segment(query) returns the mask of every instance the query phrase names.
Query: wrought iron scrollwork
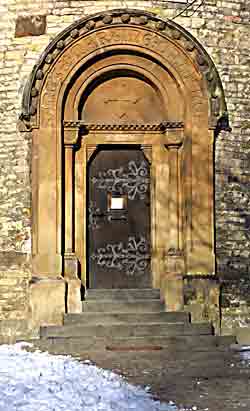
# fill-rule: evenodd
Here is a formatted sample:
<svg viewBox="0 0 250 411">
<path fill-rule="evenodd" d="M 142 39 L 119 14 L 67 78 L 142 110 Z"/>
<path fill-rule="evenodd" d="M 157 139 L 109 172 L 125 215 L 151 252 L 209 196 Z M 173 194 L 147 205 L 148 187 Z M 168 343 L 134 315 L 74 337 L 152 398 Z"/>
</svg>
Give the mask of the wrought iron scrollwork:
<svg viewBox="0 0 250 411">
<path fill-rule="evenodd" d="M 138 240 L 134 237 L 129 237 L 126 247 L 122 242 L 114 244 L 107 244 L 105 247 L 97 249 L 95 253 L 91 257 L 97 264 L 102 267 L 106 267 L 120 271 L 122 271 L 128 276 L 135 276 L 142 275 L 145 271 L 149 264 L 150 260 L 150 248 L 149 244 L 145 238 L 141 236 Z"/>
<path fill-rule="evenodd" d="M 115 169 L 110 169 L 98 173 L 97 177 L 92 177 L 93 184 L 97 184 L 97 189 L 104 189 L 111 192 L 117 192 L 121 194 L 125 192 L 128 194 L 128 199 L 133 200 L 137 198 L 144 199 L 148 190 L 150 182 L 150 178 L 149 173 L 148 166 L 144 160 L 140 164 L 136 164 L 135 161 L 129 161 L 127 170 L 122 167 Z"/>
<path fill-rule="evenodd" d="M 100 228 L 100 225 L 98 224 L 100 216 L 101 217 L 103 217 L 104 214 L 103 213 L 100 209 L 99 207 L 98 209 L 92 201 L 90 201 L 88 209 L 88 219 L 89 223 L 88 225 L 90 229 L 96 229 Z"/>
</svg>

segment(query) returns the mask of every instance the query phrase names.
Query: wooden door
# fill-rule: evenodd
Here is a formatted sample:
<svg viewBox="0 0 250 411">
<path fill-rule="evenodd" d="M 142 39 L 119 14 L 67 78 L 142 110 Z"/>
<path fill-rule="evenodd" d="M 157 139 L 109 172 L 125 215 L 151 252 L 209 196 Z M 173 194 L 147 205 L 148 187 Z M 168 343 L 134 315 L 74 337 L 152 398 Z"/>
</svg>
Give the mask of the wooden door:
<svg viewBox="0 0 250 411">
<path fill-rule="evenodd" d="M 124 147 L 104 146 L 99 149 L 89 165 L 88 172 L 88 263 L 89 288 L 140 288 L 151 287 L 150 256 L 150 167 L 143 153 L 139 147 L 129 146 Z"/>
</svg>

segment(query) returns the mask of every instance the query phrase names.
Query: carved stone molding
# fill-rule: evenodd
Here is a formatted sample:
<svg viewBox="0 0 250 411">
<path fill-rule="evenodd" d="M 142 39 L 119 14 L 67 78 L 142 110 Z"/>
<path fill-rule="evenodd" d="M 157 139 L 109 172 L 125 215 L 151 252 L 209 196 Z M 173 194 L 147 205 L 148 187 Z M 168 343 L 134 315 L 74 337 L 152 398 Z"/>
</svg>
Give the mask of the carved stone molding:
<svg viewBox="0 0 250 411">
<path fill-rule="evenodd" d="M 26 87 L 23 97 L 22 110 L 20 118 L 27 128 L 27 122 L 31 122 L 29 128 L 33 128 L 37 126 L 37 107 L 43 83 L 50 68 L 55 63 L 58 58 L 71 43 L 76 42 L 83 36 L 96 30 L 101 26 L 106 27 L 110 27 L 113 25 L 136 27 L 142 30 L 147 29 L 143 38 L 144 45 L 146 46 L 150 43 L 157 41 L 154 32 L 158 32 L 164 37 L 170 39 L 175 42 L 177 46 L 182 48 L 185 54 L 188 54 L 206 82 L 210 100 L 210 107 L 212 123 L 211 127 L 215 128 L 218 122 L 220 128 L 229 130 L 227 110 L 223 88 L 216 68 L 212 60 L 203 48 L 193 36 L 180 26 L 173 21 L 164 21 L 155 15 L 151 13 L 143 11 L 126 9 L 126 13 L 122 10 L 110 10 L 106 12 L 102 12 L 79 20 L 60 33 L 49 45 L 34 68 Z M 227 118 L 227 122 L 219 120 L 222 118 Z M 216 98 L 216 109 L 213 102 Z M 158 44 L 153 45 L 157 50 Z"/>
<path fill-rule="evenodd" d="M 118 131 L 126 132 L 130 132 L 128 131 L 135 132 L 164 132 L 168 129 L 180 129 L 184 127 L 184 123 L 180 121 L 173 121 L 175 122 L 166 121 L 159 123 L 151 124 L 135 123 L 125 124 L 127 123 L 115 124 L 101 124 L 97 123 L 89 124 L 83 121 L 79 120 L 80 121 L 65 121 L 64 126 L 65 130 L 70 129 L 80 129 L 82 134 L 92 131 L 99 132 L 97 131 L 112 132 L 120 132 Z"/>
</svg>

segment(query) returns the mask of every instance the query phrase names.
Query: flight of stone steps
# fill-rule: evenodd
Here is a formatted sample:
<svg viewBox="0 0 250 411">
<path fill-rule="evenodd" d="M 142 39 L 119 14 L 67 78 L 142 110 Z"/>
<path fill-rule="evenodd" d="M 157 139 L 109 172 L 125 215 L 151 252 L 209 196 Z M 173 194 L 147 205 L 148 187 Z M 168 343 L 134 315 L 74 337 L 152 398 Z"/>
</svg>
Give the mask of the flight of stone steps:
<svg viewBox="0 0 250 411">
<path fill-rule="evenodd" d="M 34 340 L 35 346 L 54 354 L 70 354 L 77 357 L 86 357 L 91 358 L 91 353 L 95 357 L 102 356 L 105 351 L 105 357 L 117 355 L 126 359 L 126 353 L 134 352 L 140 354 L 152 352 L 156 355 L 162 355 L 163 353 L 200 352 L 212 351 L 221 352 L 235 342 L 235 337 L 220 337 L 213 335 L 213 330 L 210 324 L 206 323 L 192 324 L 188 312 L 164 312 L 164 306 L 160 300 L 160 293 L 158 289 L 89 289 L 86 294 L 85 299 L 82 303 L 83 312 L 79 314 L 65 314 L 63 326 L 54 326 L 42 327 L 40 333 L 40 340 Z"/>
</svg>

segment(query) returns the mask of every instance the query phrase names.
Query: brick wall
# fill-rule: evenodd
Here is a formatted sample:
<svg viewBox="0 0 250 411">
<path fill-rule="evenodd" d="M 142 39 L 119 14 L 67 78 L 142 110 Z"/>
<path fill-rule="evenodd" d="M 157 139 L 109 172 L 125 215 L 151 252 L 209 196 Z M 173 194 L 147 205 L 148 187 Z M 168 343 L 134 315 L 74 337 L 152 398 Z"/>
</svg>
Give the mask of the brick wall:
<svg viewBox="0 0 250 411">
<path fill-rule="evenodd" d="M 222 300 L 223 327 L 228 327 L 247 324 L 250 320 L 249 276 L 250 230 L 250 99 L 249 46 L 250 26 L 250 3 L 244 0 L 205 0 L 203 5 L 201 0 L 197 0 L 196 4 L 174 20 L 193 34 L 205 48 L 215 62 L 222 80 L 228 105 L 232 129 L 231 133 L 223 132 L 218 138 L 215 145 L 216 191 L 216 243 L 218 260 L 218 273 L 224 281 Z M 32 68 L 44 49 L 55 36 L 70 24 L 85 15 L 114 8 L 136 8 L 154 12 L 164 18 L 173 18 L 185 8 L 185 2 L 175 1 L 118 1 L 98 0 L 94 1 L 42 0 L 1 0 L 0 9 L 0 190 L 0 248 L 3 258 L 0 262 L 0 270 L 12 276 L 11 262 L 23 255 L 28 262 L 31 251 L 31 178 L 30 173 L 31 145 L 29 134 L 19 134 L 17 130 L 17 122 L 20 111 L 23 89 Z M 24 272 L 20 267 L 20 277 L 31 270 L 27 262 Z M 0 298 L 0 319 L 9 317 L 2 315 Z M 22 18 L 26 19 L 25 25 Z M 11 283 L 9 288 L 12 292 Z"/>
</svg>

